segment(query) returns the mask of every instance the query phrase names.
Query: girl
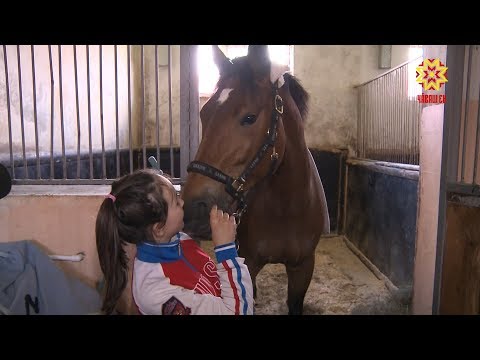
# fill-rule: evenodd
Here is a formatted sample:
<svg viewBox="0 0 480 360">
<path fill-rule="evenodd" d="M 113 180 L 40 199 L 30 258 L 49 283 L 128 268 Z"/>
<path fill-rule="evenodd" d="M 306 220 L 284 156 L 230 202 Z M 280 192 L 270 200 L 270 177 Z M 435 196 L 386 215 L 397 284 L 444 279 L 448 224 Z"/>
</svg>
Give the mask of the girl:
<svg viewBox="0 0 480 360">
<path fill-rule="evenodd" d="M 183 202 L 170 181 L 152 169 L 144 169 L 124 176 L 113 183 L 111 193 L 107 195 L 99 210 L 96 221 L 96 241 L 100 264 L 105 280 L 105 293 L 101 310 L 107 314 L 111 314 L 127 284 L 128 264 L 127 256 L 122 246 L 127 243 L 136 244 L 137 253 L 134 261 L 132 287 L 133 298 L 141 314 L 253 314 L 253 290 L 251 278 L 243 258 L 238 257 L 234 241 L 236 228 L 235 218 L 213 207 L 210 213 L 210 222 L 215 249 L 216 263 L 183 231 Z"/>
</svg>

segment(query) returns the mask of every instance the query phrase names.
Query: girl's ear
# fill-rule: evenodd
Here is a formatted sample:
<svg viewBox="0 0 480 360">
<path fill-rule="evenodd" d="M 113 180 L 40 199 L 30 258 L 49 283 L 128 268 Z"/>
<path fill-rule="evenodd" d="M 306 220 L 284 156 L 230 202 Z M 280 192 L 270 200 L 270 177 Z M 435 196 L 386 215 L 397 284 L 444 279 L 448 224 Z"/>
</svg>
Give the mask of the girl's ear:
<svg viewBox="0 0 480 360">
<path fill-rule="evenodd" d="M 152 234 L 155 240 L 157 240 L 161 238 L 165 235 L 164 226 L 164 224 L 160 222 L 159 222 L 152 224 Z"/>
</svg>

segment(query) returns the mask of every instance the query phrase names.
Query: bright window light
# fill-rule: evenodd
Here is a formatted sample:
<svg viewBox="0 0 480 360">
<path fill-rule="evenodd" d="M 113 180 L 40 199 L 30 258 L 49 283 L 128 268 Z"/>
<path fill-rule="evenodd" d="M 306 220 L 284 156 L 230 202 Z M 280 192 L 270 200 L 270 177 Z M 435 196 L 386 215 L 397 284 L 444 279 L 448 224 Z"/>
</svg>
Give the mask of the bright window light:
<svg viewBox="0 0 480 360">
<path fill-rule="evenodd" d="M 213 60 L 212 45 L 199 45 L 198 55 L 199 90 L 200 96 L 211 96 L 215 90 L 215 86 L 219 77 L 219 72 Z M 268 45 L 271 62 L 288 65 L 292 74 L 293 74 L 293 46 L 289 45 Z M 220 46 L 228 58 L 232 59 L 247 55 L 248 49 L 248 45 L 227 45 L 225 46 Z"/>
</svg>

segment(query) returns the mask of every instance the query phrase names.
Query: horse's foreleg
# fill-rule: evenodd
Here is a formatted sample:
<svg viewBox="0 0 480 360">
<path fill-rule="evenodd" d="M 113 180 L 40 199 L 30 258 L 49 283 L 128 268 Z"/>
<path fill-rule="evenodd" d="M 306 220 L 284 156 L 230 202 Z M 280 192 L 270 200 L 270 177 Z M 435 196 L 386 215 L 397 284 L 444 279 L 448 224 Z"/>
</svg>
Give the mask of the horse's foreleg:
<svg viewBox="0 0 480 360">
<path fill-rule="evenodd" d="M 286 263 L 286 268 L 288 279 L 288 295 L 287 304 L 289 311 L 289 315 L 302 315 L 303 311 L 303 304 L 305 295 L 310 284 L 314 268 L 315 260 L 314 253 L 304 259 L 304 262 L 293 264 Z"/>
</svg>

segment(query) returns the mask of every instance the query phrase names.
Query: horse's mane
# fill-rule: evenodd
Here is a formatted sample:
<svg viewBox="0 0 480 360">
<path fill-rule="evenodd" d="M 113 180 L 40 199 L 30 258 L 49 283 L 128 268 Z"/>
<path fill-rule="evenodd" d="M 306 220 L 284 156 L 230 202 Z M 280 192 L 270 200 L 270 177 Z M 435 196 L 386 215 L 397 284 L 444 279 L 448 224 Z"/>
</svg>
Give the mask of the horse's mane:
<svg viewBox="0 0 480 360">
<path fill-rule="evenodd" d="M 232 76 L 237 76 L 240 80 L 241 86 L 252 92 L 255 90 L 254 75 L 252 68 L 247 63 L 246 56 L 232 59 L 233 66 L 230 67 L 228 72 L 222 75 L 217 84 L 217 88 L 228 78 Z M 289 73 L 285 73 L 284 76 L 285 82 L 289 88 L 289 91 L 298 109 L 303 122 L 304 121 L 308 113 L 309 94 L 300 83 L 297 78 Z"/>
<path fill-rule="evenodd" d="M 302 120 L 306 120 L 305 119 L 308 113 L 309 108 L 308 110 L 309 94 L 300 83 L 298 79 L 292 75 L 288 73 L 284 74 L 284 78 L 289 87 L 289 91 L 291 95 L 299 110 Z"/>
</svg>

